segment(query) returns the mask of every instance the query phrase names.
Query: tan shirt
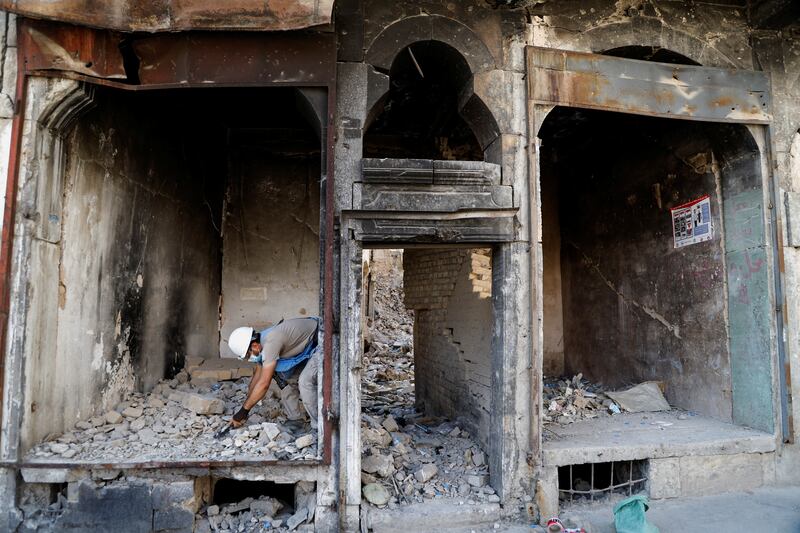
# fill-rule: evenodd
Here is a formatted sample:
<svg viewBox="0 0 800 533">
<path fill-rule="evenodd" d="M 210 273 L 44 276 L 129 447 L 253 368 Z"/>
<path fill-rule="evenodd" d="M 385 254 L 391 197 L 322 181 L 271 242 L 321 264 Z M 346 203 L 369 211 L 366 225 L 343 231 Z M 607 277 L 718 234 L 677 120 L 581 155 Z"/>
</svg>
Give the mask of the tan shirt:
<svg viewBox="0 0 800 533">
<path fill-rule="evenodd" d="M 289 358 L 301 353 L 317 330 L 317 321 L 309 318 L 295 318 L 286 320 L 267 332 L 266 336 L 262 335 L 261 339 L 263 364 L 273 363 L 279 358 Z"/>
</svg>

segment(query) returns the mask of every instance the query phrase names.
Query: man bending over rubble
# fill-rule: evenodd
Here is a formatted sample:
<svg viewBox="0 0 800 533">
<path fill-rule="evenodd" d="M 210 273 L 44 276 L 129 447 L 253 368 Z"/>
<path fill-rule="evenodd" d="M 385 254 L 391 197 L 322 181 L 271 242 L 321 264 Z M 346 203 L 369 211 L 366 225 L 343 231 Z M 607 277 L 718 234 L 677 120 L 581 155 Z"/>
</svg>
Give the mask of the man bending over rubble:
<svg viewBox="0 0 800 533">
<path fill-rule="evenodd" d="M 251 410 L 266 394 L 273 376 L 281 391 L 280 396 L 288 420 L 304 420 L 304 414 L 300 406 L 300 399 L 311 420 L 311 426 L 316 429 L 317 409 L 317 383 L 318 353 L 322 347 L 318 343 L 319 317 L 304 317 L 284 320 L 275 325 L 260 332 L 255 331 L 253 327 L 239 327 L 231 333 L 228 343 L 231 350 L 241 359 L 249 356 L 249 361 L 258 363 L 248 387 L 248 394 L 243 406 L 234 415 L 231 422 L 232 427 L 237 428 L 244 424 Z"/>
</svg>

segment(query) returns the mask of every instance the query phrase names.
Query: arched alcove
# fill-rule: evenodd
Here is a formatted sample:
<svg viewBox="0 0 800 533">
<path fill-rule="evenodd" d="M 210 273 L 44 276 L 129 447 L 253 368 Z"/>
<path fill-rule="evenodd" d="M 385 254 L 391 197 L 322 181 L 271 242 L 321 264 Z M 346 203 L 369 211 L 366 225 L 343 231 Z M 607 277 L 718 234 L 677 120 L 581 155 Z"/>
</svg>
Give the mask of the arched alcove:
<svg viewBox="0 0 800 533">
<path fill-rule="evenodd" d="M 647 17 L 635 17 L 619 22 L 595 26 L 581 33 L 577 40 L 578 49 L 600 53 L 604 50 L 627 48 L 631 47 L 631 43 L 638 43 L 636 47 L 651 48 L 667 51 L 689 59 L 697 64 L 716 67 L 731 68 L 742 68 L 742 62 L 728 56 L 704 40 L 675 27 L 665 27 L 661 20 Z M 643 43 L 642 36 L 647 36 L 647 42 Z"/>
<path fill-rule="evenodd" d="M 382 157 L 480 161 L 484 159 L 483 148 L 471 127 L 460 114 L 460 98 L 472 75 L 469 64 L 457 50 L 448 44 L 436 41 L 419 41 L 400 50 L 394 59 L 389 73 L 390 85 L 388 93 L 381 98 L 368 116 L 375 117 L 364 136 L 364 157 Z"/>
</svg>

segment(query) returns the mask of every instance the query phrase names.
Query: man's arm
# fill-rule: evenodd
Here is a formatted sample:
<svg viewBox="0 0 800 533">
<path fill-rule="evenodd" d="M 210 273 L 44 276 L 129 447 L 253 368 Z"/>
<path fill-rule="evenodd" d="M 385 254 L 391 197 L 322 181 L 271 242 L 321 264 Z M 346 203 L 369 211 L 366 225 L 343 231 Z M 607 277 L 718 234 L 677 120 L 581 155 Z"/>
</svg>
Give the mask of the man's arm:
<svg viewBox="0 0 800 533">
<path fill-rule="evenodd" d="M 241 409 L 232 417 L 231 424 L 236 428 L 241 427 L 245 422 L 250 410 L 266 395 L 268 389 L 275 369 L 277 364 L 277 360 L 270 363 L 264 364 L 260 369 L 260 371 L 255 373 L 250 384 L 248 395 Z"/>
<path fill-rule="evenodd" d="M 248 396 L 251 394 L 256 382 L 259 380 L 260 375 L 262 371 L 262 366 L 257 364 L 254 369 L 254 373 L 250 380 L 248 384 Z"/>
</svg>

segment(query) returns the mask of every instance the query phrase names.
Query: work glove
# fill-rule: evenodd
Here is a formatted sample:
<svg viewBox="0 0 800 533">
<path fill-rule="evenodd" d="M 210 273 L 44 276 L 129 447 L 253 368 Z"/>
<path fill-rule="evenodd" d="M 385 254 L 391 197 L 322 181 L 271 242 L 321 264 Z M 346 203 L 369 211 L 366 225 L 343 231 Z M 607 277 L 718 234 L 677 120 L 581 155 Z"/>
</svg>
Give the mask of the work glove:
<svg viewBox="0 0 800 533">
<path fill-rule="evenodd" d="M 236 426 L 240 425 L 248 418 L 249 414 L 249 410 L 243 407 L 242 407 L 233 415 L 232 420 L 237 423 Z"/>
</svg>

